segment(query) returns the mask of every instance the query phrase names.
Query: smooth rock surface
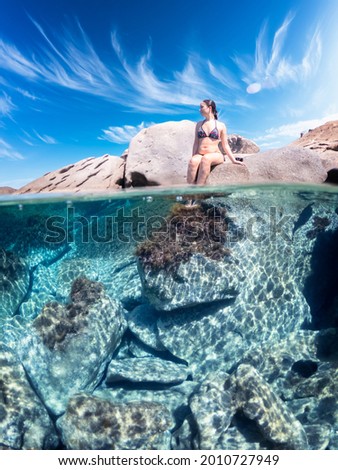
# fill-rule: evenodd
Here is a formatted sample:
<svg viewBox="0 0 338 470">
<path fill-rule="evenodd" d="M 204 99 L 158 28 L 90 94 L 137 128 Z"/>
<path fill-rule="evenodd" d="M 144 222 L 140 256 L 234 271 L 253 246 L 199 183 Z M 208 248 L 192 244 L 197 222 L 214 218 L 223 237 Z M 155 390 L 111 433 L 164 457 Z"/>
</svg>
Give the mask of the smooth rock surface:
<svg viewBox="0 0 338 470">
<path fill-rule="evenodd" d="M 207 179 L 206 184 L 209 186 L 227 184 L 244 183 L 248 183 L 250 179 L 250 176 L 248 168 L 243 166 L 237 165 L 227 161 L 225 163 L 218 165 L 214 166 L 210 174 Z"/>
<path fill-rule="evenodd" d="M 249 173 L 249 181 L 257 183 L 268 182 L 283 182 L 323 183 L 327 177 L 327 173 L 322 164 L 318 153 L 311 150 L 287 146 L 282 148 L 268 151 L 248 156 L 245 160 Z"/>
<path fill-rule="evenodd" d="M 106 380 L 107 386 L 124 380 L 136 383 L 154 382 L 162 384 L 180 383 L 187 379 L 189 372 L 188 368 L 184 365 L 180 364 L 176 364 L 172 362 L 152 357 L 154 358 L 135 358 L 120 360 L 114 360 L 109 363 Z"/>
</svg>

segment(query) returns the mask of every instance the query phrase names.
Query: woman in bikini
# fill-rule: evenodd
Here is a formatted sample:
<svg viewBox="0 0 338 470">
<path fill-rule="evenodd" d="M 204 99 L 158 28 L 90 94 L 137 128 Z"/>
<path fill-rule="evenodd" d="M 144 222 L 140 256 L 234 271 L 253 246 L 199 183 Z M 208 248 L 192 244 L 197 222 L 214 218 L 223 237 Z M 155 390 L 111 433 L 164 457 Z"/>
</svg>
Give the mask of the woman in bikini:
<svg viewBox="0 0 338 470">
<path fill-rule="evenodd" d="M 236 160 L 232 153 L 227 140 L 227 132 L 225 124 L 218 121 L 218 114 L 215 102 L 211 100 L 203 100 L 200 104 L 200 112 L 205 120 L 198 122 L 196 126 L 194 147 L 193 148 L 193 155 L 188 166 L 187 181 L 190 185 L 195 183 L 201 185 L 205 184 L 211 170 L 212 166 L 220 164 L 224 162 L 224 157 L 219 147 L 220 141 L 225 152 L 228 156 L 232 163 L 246 166 L 242 162 Z"/>
</svg>

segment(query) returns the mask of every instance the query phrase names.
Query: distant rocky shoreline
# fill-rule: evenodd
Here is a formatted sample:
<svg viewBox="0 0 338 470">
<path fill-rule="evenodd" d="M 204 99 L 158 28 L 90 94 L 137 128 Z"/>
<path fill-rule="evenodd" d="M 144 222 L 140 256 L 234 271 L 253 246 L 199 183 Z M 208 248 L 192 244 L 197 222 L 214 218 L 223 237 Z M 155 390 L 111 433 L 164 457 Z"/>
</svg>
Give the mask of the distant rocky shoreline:
<svg viewBox="0 0 338 470">
<path fill-rule="evenodd" d="M 182 185 L 186 184 L 186 170 L 193 145 L 195 124 L 191 120 L 158 124 L 142 130 L 131 140 L 128 150 L 121 156 L 104 155 L 100 157 L 90 157 L 48 173 L 20 188 L 0 187 L 0 194 L 25 194 L 59 192 L 94 192 L 117 191 L 123 188 Z M 332 121 L 305 133 L 297 140 L 282 148 L 261 152 L 255 143 L 239 135 L 233 134 L 228 137 L 229 144 L 234 154 L 241 154 L 247 167 L 232 165 L 226 157 L 224 164 L 214 167 L 206 184 L 213 185 L 248 183 L 271 183 L 275 182 L 338 183 L 338 121 Z"/>
</svg>

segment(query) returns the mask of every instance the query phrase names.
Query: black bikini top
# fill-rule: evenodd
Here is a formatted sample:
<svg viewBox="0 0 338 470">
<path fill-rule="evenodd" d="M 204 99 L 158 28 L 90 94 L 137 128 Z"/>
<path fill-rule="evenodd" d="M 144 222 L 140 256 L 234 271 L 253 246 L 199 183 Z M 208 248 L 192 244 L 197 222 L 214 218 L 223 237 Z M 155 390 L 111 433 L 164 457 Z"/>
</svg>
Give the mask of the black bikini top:
<svg viewBox="0 0 338 470">
<path fill-rule="evenodd" d="M 215 121 L 215 128 L 211 131 L 209 135 L 206 134 L 202 126 L 205 121 L 202 123 L 198 131 L 198 138 L 202 138 L 209 137 L 209 138 L 218 140 L 219 138 L 219 132 L 218 132 L 216 120 Z"/>
</svg>

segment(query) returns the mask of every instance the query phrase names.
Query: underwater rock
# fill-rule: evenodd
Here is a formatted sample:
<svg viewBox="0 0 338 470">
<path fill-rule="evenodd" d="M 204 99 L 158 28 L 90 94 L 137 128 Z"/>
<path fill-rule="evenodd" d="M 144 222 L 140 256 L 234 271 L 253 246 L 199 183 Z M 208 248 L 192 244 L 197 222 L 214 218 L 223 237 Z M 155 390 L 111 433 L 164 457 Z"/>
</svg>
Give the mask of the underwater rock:
<svg viewBox="0 0 338 470">
<path fill-rule="evenodd" d="M 237 408 L 242 410 L 245 416 L 252 420 L 256 421 L 264 437 L 275 444 L 282 445 L 284 449 L 308 449 L 307 437 L 303 427 L 286 405 L 270 388 L 268 384 L 262 378 L 252 366 L 241 364 L 236 372 L 237 394 L 236 392 Z"/>
<path fill-rule="evenodd" d="M 148 305 L 141 305 L 133 309 L 131 312 L 127 312 L 126 316 L 128 323 L 128 327 L 133 334 L 141 341 L 146 345 L 152 348 L 157 351 L 163 351 L 166 349 L 163 345 L 159 340 L 158 335 L 157 322 L 159 314 L 152 306 Z"/>
<path fill-rule="evenodd" d="M 239 357 L 244 353 L 248 346 L 245 336 L 246 327 L 245 322 L 241 323 L 242 317 L 245 318 L 245 311 L 234 317 L 232 306 L 223 307 L 216 304 L 207 306 L 195 307 L 163 314 L 159 318 L 157 323 L 159 340 L 173 355 L 186 361 L 192 372 L 193 380 L 204 380 L 208 374 L 219 371 L 224 373 L 237 363 Z"/>
<path fill-rule="evenodd" d="M 6 251 L 0 247 L 0 321 L 14 315 L 28 291 L 30 279 L 28 268 L 25 262 L 12 252 Z"/>
<path fill-rule="evenodd" d="M 53 423 L 43 405 L 32 389 L 27 379 L 23 368 L 13 351 L 0 342 L 0 441 L 1 445 L 11 449 L 48 449 L 57 448 L 59 441 Z"/>
<path fill-rule="evenodd" d="M 235 412 L 233 396 L 233 392 L 229 390 L 224 391 L 223 384 L 224 381 L 217 381 L 215 379 L 208 381 L 203 382 L 197 392 L 192 395 L 189 403 L 192 413 L 197 424 L 198 432 L 198 448 L 204 450 L 211 450 L 223 448 L 219 444 L 222 434 L 224 434 L 230 426 L 232 418 Z"/>
<path fill-rule="evenodd" d="M 180 204 L 174 204 L 166 219 L 162 219 L 163 228 L 137 247 L 138 265 L 144 294 L 153 307 L 159 310 L 168 311 L 204 303 L 209 303 L 220 300 L 236 298 L 240 290 L 240 284 L 245 278 L 239 258 L 233 257 L 230 250 L 224 247 L 227 236 L 227 225 L 224 208 L 219 208 L 209 204 L 202 203 L 191 208 Z"/>
<path fill-rule="evenodd" d="M 122 450 L 148 449 L 146 450 L 170 449 L 170 430 L 174 424 L 167 409 L 158 403 L 140 402 L 114 404 L 105 400 L 85 394 L 80 394 L 72 397 L 69 401 L 66 412 L 57 422 L 57 426 L 61 433 L 62 440 L 67 449 L 91 450 L 106 450 L 111 449 Z"/>
<path fill-rule="evenodd" d="M 123 380 L 137 383 L 148 382 L 155 382 L 161 384 L 170 384 L 183 382 L 189 376 L 189 369 L 184 365 L 153 357 L 154 358 L 133 358 L 121 360 L 112 360 L 109 364 L 107 372 L 106 382 L 107 386 Z"/>
<path fill-rule="evenodd" d="M 221 261 L 214 261 L 200 254 L 197 254 L 192 256 L 188 262 L 180 264 L 175 274 L 169 273 L 163 270 L 155 273 L 150 272 L 146 273 L 142 271 L 140 273 L 145 295 L 149 301 L 156 309 L 161 310 L 168 311 L 203 303 L 210 303 L 219 300 L 223 300 L 235 298 L 238 294 L 240 290 L 240 284 L 244 277 L 241 270 L 238 260 L 230 256 Z"/>
<path fill-rule="evenodd" d="M 243 354 L 250 349 L 265 343 L 271 346 L 287 339 L 289 334 L 299 331 L 311 322 L 311 311 L 303 292 L 304 282 L 311 269 L 309 264 L 301 268 L 302 261 L 313 245 L 313 241 L 309 239 L 304 240 L 304 234 L 308 229 L 308 225 L 297 226 L 296 233 L 292 233 L 301 213 L 308 204 L 307 200 L 301 200 L 295 209 L 285 200 L 282 193 L 268 194 L 266 200 L 258 205 L 255 199 L 255 190 L 249 196 L 235 193 L 216 200 L 206 200 L 201 203 L 206 207 L 214 206 L 216 214 L 224 214 L 227 227 L 225 245 L 229 250 L 233 259 L 240 260 L 240 264 L 228 265 L 229 272 L 236 275 L 236 269 L 241 269 L 245 278 L 239 277 L 237 296 L 226 301 L 210 303 L 209 297 L 222 275 L 215 280 L 213 272 L 196 273 L 196 297 L 201 296 L 199 302 L 209 302 L 208 305 L 177 309 L 178 305 L 175 299 L 183 285 L 177 284 L 171 293 L 174 302 L 169 308 L 177 307 L 171 313 L 159 312 L 157 324 L 158 336 L 161 343 L 174 355 L 187 361 L 193 372 L 194 380 L 202 380 L 209 371 L 228 371 L 239 365 Z M 161 296 L 169 298 L 163 300 L 170 306 L 169 296 L 166 292 L 171 281 L 170 277 L 161 283 L 158 273 L 154 283 L 158 282 L 157 298 L 154 302 L 161 303 Z M 190 277 L 190 286 L 194 285 L 195 279 Z M 181 263 L 180 268 L 189 264 Z"/>
<path fill-rule="evenodd" d="M 114 256 L 110 253 L 102 259 L 100 251 L 103 249 L 100 247 L 99 251 L 91 258 L 79 257 L 79 253 L 73 253 L 74 258 L 62 261 L 59 265 L 57 275 L 57 295 L 64 299 L 72 282 L 79 276 L 84 276 L 90 279 L 103 283 L 105 287 L 106 292 L 110 297 L 120 301 L 125 308 L 134 307 L 142 297 L 140 278 L 138 272 L 137 265 L 134 255 L 126 256 L 125 252 L 114 250 Z M 123 284 L 123 289 L 120 288 Z"/>
<path fill-rule="evenodd" d="M 168 386 L 170 385 L 142 384 L 124 384 L 123 387 L 114 386 L 114 388 L 98 389 L 94 391 L 93 395 L 116 404 L 123 403 L 128 403 L 137 401 L 159 403 L 165 407 L 170 411 L 173 421 L 176 422 L 177 426 L 181 426 L 187 415 L 191 413 L 188 403 L 191 395 L 198 387 L 198 383 L 190 381 L 185 381 L 181 384 Z"/>
<path fill-rule="evenodd" d="M 103 285 L 80 277 L 73 283 L 70 295 L 72 302 L 66 305 L 61 305 L 56 302 L 46 305 L 38 317 L 33 321 L 31 330 L 27 332 L 18 345 L 18 353 L 30 379 L 37 392 L 49 409 L 56 415 L 64 411 L 68 398 L 78 391 L 92 391 L 101 379 L 107 365 L 120 342 L 126 328 L 123 309 L 120 303 L 109 298 L 104 291 Z"/>
</svg>

